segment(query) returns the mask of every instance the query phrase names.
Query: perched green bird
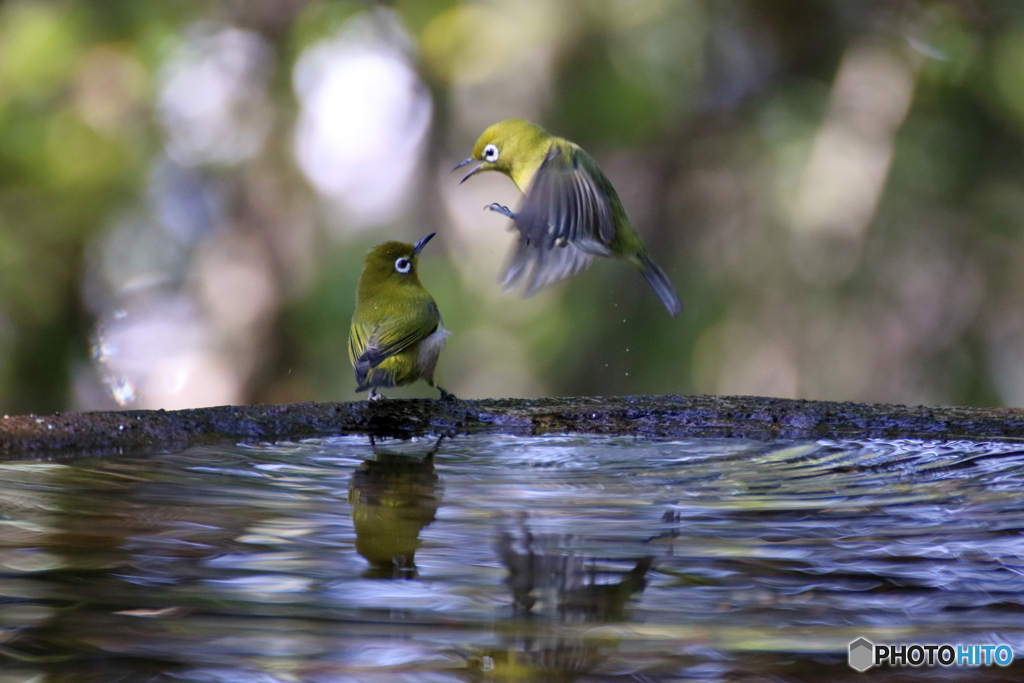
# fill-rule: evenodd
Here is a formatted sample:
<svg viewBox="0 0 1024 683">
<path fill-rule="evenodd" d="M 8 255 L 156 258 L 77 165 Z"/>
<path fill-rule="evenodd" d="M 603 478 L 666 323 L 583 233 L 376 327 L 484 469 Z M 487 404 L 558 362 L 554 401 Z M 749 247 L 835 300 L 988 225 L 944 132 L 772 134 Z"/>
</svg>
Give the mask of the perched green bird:
<svg viewBox="0 0 1024 683">
<path fill-rule="evenodd" d="M 455 169 L 480 161 L 460 182 L 482 171 L 498 170 L 510 177 L 526 196 L 521 209 L 517 214 L 496 203 L 485 207 L 512 218 L 520 233 L 520 239 L 508 265 L 503 282 L 508 290 L 526 282 L 523 296 L 530 296 L 538 289 L 572 275 L 590 265 L 594 256 L 620 258 L 637 267 L 660 298 L 672 317 L 683 309 L 674 288 L 662 269 L 653 261 L 627 217 L 617 193 L 594 159 L 575 143 L 549 134 L 539 127 L 521 118 L 512 118 L 491 125 L 477 140 L 471 157 L 459 163 Z"/>
<path fill-rule="evenodd" d="M 406 385 L 420 379 L 434 387 L 433 375 L 439 355 L 450 332 L 444 328 L 436 302 L 420 282 L 417 273 L 417 255 L 435 233 L 431 233 L 413 245 L 392 241 L 376 246 L 367 254 L 357 290 L 356 305 L 351 324 L 348 350 L 350 360 L 354 367 L 358 392 L 370 390 L 369 400 L 383 398 L 376 389 Z M 455 397 L 438 386 L 442 399 L 451 399 Z"/>
</svg>

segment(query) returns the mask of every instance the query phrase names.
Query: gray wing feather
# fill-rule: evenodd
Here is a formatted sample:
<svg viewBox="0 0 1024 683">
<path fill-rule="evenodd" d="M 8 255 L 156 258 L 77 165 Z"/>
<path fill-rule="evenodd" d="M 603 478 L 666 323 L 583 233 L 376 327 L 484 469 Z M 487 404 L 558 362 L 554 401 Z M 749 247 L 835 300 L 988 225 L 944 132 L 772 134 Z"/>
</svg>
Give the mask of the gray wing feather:
<svg viewBox="0 0 1024 683">
<path fill-rule="evenodd" d="M 579 159 L 569 159 L 557 145 L 552 145 L 544 161 L 538 169 L 515 221 L 517 229 L 531 242 L 549 248 L 568 242 L 573 243 L 596 256 L 606 256 L 610 253 L 608 248 L 614 236 L 614 223 L 609 199 L 585 168 L 581 167 Z M 579 149 L 577 155 L 586 154 Z"/>
<path fill-rule="evenodd" d="M 526 282 L 525 288 L 522 294 L 524 298 L 533 295 L 537 290 L 566 278 L 589 266 L 594 257 L 571 243 L 562 246 L 548 249 L 531 244 L 521 236 L 510 258 L 503 282 L 506 290 L 511 290 Z"/>
<path fill-rule="evenodd" d="M 594 256 L 607 256 L 611 254 L 609 247 L 614 235 L 614 225 L 609 200 L 586 170 L 580 167 L 578 160 L 571 160 L 554 144 L 535 175 L 520 211 L 515 218 L 515 224 L 521 236 L 510 257 L 503 283 L 508 290 L 526 282 L 523 296 L 528 297 L 541 288 L 568 277 L 589 266 Z"/>
</svg>

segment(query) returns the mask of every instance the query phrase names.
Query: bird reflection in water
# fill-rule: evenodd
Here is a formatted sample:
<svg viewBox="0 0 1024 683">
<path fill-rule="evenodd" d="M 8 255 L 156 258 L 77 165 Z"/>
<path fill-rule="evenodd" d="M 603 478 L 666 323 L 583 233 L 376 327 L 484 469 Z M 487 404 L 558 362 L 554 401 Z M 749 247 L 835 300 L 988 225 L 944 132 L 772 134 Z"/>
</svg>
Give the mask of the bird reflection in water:
<svg viewBox="0 0 1024 683">
<path fill-rule="evenodd" d="M 512 593 L 514 610 L 520 614 L 530 613 L 540 601 L 547 610 L 554 608 L 563 619 L 574 621 L 617 621 L 623 619 L 627 601 L 646 587 L 646 575 L 653 562 L 653 557 L 639 557 L 631 569 L 624 571 L 607 566 L 598 571 L 598 562 L 608 566 L 611 562 L 579 555 L 569 550 L 573 544 L 573 536 L 542 534 L 535 534 L 529 530 L 525 513 L 520 516 L 518 534 L 506 529 L 499 532 L 495 545 L 498 554 L 509 572 L 506 582 Z"/>
<path fill-rule="evenodd" d="M 505 582 L 512 594 L 513 627 L 501 629 L 505 635 L 501 646 L 477 651 L 470 659 L 471 680 L 502 681 L 538 680 L 568 682 L 596 671 L 618 648 L 618 639 L 607 635 L 591 637 L 571 628 L 565 631 L 551 625 L 625 621 L 629 600 L 644 590 L 654 558 L 648 556 L 627 560 L 588 557 L 570 550 L 583 539 L 564 534 L 535 534 L 528 528 L 527 515 L 522 513 L 516 529 L 499 530 L 494 548 L 508 572 Z"/>
<path fill-rule="evenodd" d="M 417 577 L 415 554 L 421 543 L 419 533 L 433 522 L 442 499 L 443 489 L 434 468 L 434 456 L 443 438 L 439 438 L 426 453 L 419 456 L 397 448 L 380 445 L 371 437 L 375 458 L 365 462 L 352 475 L 349 486 L 349 500 L 356 536 L 355 549 L 371 566 L 363 573 L 364 578 L 413 579 Z"/>
</svg>

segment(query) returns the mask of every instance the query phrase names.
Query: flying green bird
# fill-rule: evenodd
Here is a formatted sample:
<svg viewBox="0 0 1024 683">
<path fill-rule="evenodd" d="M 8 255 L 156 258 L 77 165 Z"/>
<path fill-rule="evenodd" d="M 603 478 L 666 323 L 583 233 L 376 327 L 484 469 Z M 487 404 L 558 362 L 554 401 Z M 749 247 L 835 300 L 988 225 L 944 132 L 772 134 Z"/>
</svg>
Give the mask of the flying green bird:
<svg viewBox="0 0 1024 683">
<path fill-rule="evenodd" d="M 471 157 L 459 163 L 455 169 L 480 161 L 460 182 L 480 172 L 494 170 L 509 176 L 526 197 L 518 214 L 497 203 L 484 207 L 512 218 L 521 235 L 502 281 L 508 290 L 525 282 L 524 296 L 530 296 L 538 289 L 568 277 L 589 266 L 595 256 L 620 258 L 637 267 L 673 317 L 683 309 L 674 288 L 664 272 L 650 257 L 639 236 L 630 223 L 616 191 L 592 157 L 576 144 L 552 135 L 524 119 L 512 118 L 491 125 L 477 140 Z"/>
<path fill-rule="evenodd" d="M 350 361 L 354 367 L 358 392 L 369 390 L 369 401 L 384 397 L 376 389 L 406 385 L 421 379 L 434 386 L 433 374 L 440 353 L 450 332 L 444 328 L 439 310 L 433 298 L 420 282 L 417 273 L 417 255 L 435 233 L 431 233 L 413 245 L 392 241 L 378 245 L 368 252 L 356 293 L 356 305 L 351 325 L 348 349 Z M 442 399 L 454 399 L 452 395 L 438 386 Z"/>
</svg>

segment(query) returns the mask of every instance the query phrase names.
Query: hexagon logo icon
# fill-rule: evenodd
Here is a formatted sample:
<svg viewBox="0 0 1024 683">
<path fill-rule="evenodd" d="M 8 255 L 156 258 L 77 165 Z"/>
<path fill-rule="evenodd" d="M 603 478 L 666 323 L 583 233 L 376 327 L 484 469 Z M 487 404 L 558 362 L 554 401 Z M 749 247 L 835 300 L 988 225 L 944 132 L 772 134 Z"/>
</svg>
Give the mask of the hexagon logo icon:
<svg viewBox="0 0 1024 683">
<path fill-rule="evenodd" d="M 873 643 L 864 638 L 859 638 L 849 644 L 848 662 L 851 667 L 859 672 L 862 672 L 873 666 L 874 654 L 874 647 Z"/>
</svg>

